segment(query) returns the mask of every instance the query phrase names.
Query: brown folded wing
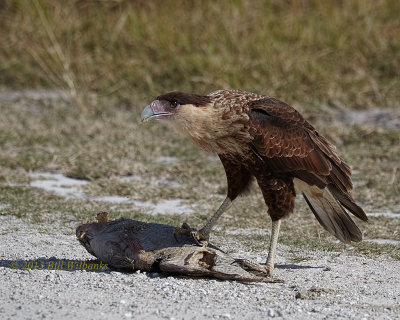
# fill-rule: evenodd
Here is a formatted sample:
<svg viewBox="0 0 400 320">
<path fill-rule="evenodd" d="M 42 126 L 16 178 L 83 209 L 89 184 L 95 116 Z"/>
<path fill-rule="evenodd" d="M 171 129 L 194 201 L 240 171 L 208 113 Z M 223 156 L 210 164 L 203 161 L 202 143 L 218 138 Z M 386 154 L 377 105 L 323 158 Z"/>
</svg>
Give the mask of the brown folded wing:
<svg viewBox="0 0 400 320">
<path fill-rule="evenodd" d="M 350 167 L 335 153 L 334 146 L 323 137 L 292 107 L 278 100 L 271 98 L 266 98 L 249 103 L 250 131 L 254 139 L 251 144 L 252 149 L 266 164 L 268 169 L 278 174 L 288 174 L 303 181 L 312 186 L 316 186 L 322 189 L 327 187 L 337 200 L 354 214 L 363 220 L 367 220 L 364 211 L 354 203 L 350 193 L 352 187 Z"/>
<path fill-rule="evenodd" d="M 311 184 L 321 187 L 332 184 L 342 191 L 346 192 L 352 190 L 351 173 L 349 166 L 334 152 L 334 146 L 323 137 L 293 108 L 286 104 L 278 100 L 271 98 L 258 100 L 251 103 L 250 108 L 249 115 L 254 139 L 252 143 L 253 150 L 259 154 L 272 170 L 276 172 L 290 172 L 293 176 Z"/>
</svg>

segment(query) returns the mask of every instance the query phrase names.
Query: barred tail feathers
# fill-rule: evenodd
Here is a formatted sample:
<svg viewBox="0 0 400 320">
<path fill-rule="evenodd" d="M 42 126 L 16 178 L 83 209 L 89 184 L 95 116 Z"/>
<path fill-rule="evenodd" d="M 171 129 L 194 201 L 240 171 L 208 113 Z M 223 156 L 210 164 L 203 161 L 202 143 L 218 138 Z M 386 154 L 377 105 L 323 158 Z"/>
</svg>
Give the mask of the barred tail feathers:
<svg viewBox="0 0 400 320">
<path fill-rule="evenodd" d="M 345 243 L 358 242 L 362 240 L 362 233 L 345 210 L 340 203 L 343 199 L 337 199 L 337 197 L 333 195 L 328 187 L 322 189 L 316 186 L 312 186 L 298 179 L 294 179 L 294 183 L 297 191 L 302 193 L 311 210 L 321 225 L 329 232 L 341 241 Z M 349 209 L 353 207 L 348 203 L 345 207 Z M 360 217 L 361 213 L 358 211 L 356 215 Z M 352 198 L 345 197 L 347 201 Z M 358 208 L 358 205 L 353 204 Z"/>
</svg>

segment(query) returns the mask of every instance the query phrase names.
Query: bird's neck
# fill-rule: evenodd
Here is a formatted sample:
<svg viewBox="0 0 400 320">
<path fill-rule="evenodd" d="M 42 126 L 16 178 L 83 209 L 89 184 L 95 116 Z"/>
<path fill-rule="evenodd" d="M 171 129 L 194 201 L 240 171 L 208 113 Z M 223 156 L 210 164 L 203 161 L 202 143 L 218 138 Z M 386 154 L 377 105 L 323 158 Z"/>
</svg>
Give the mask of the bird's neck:
<svg viewBox="0 0 400 320">
<path fill-rule="evenodd" d="M 181 111 L 179 118 L 176 122 L 176 128 L 190 138 L 195 145 L 208 152 L 223 154 L 240 154 L 247 151 L 247 145 L 251 138 L 248 129 L 248 124 L 249 118 L 246 111 L 241 108 L 241 106 L 232 104 L 222 104 L 215 100 L 205 106 L 197 107 L 188 107 Z"/>
</svg>

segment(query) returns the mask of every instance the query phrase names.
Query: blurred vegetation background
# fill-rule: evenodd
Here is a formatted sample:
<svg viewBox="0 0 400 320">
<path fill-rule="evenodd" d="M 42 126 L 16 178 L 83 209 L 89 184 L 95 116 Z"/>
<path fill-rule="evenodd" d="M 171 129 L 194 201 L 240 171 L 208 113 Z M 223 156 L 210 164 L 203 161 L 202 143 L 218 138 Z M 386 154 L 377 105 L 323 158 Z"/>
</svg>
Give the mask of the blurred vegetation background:
<svg viewBox="0 0 400 320">
<path fill-rule="evenodd" d="M 305 0 L 272 0 L 192 1 L 176 0 L 155 1 L 143 0 L 72 0 L 64 1 L 42 0 L 1 0 L 0 8 L 0 86 L 8 88 L 66 88 L 76 97 L 89 91 L 107 95 L 113 94 L 141 103 L 163 92 L 178 90 L 200 93 L 206 93 L 223 88 L 243 89 L 275 96 L 289 103 L 297 102 L 314 105 L 328 102 L 333 99 L 351 108 L 398 106 L 400 97 L 400 0 L 309 1 Z"/>
</svg>

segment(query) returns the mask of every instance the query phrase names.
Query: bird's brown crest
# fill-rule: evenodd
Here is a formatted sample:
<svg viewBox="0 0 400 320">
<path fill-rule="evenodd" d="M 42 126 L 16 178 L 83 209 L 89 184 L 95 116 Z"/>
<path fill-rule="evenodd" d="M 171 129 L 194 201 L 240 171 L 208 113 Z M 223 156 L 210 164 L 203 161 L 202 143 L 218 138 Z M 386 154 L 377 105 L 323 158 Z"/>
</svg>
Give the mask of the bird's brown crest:
<svg viewBox="0 0 400 320">
<path fill-rule="evenodd" d="M 176 102 L 181 105 L 185 105 L 189 104 L 197 106 L 202 106 L 207 104 L 211 102 L 211 100 L 208 96 L 193 94 L 186 93 L 177 91 L 173 91 L 159 96 L 158 95 L 157 100 L 165 100 L 171 102 L 171 103 Z"/>
</svg>

